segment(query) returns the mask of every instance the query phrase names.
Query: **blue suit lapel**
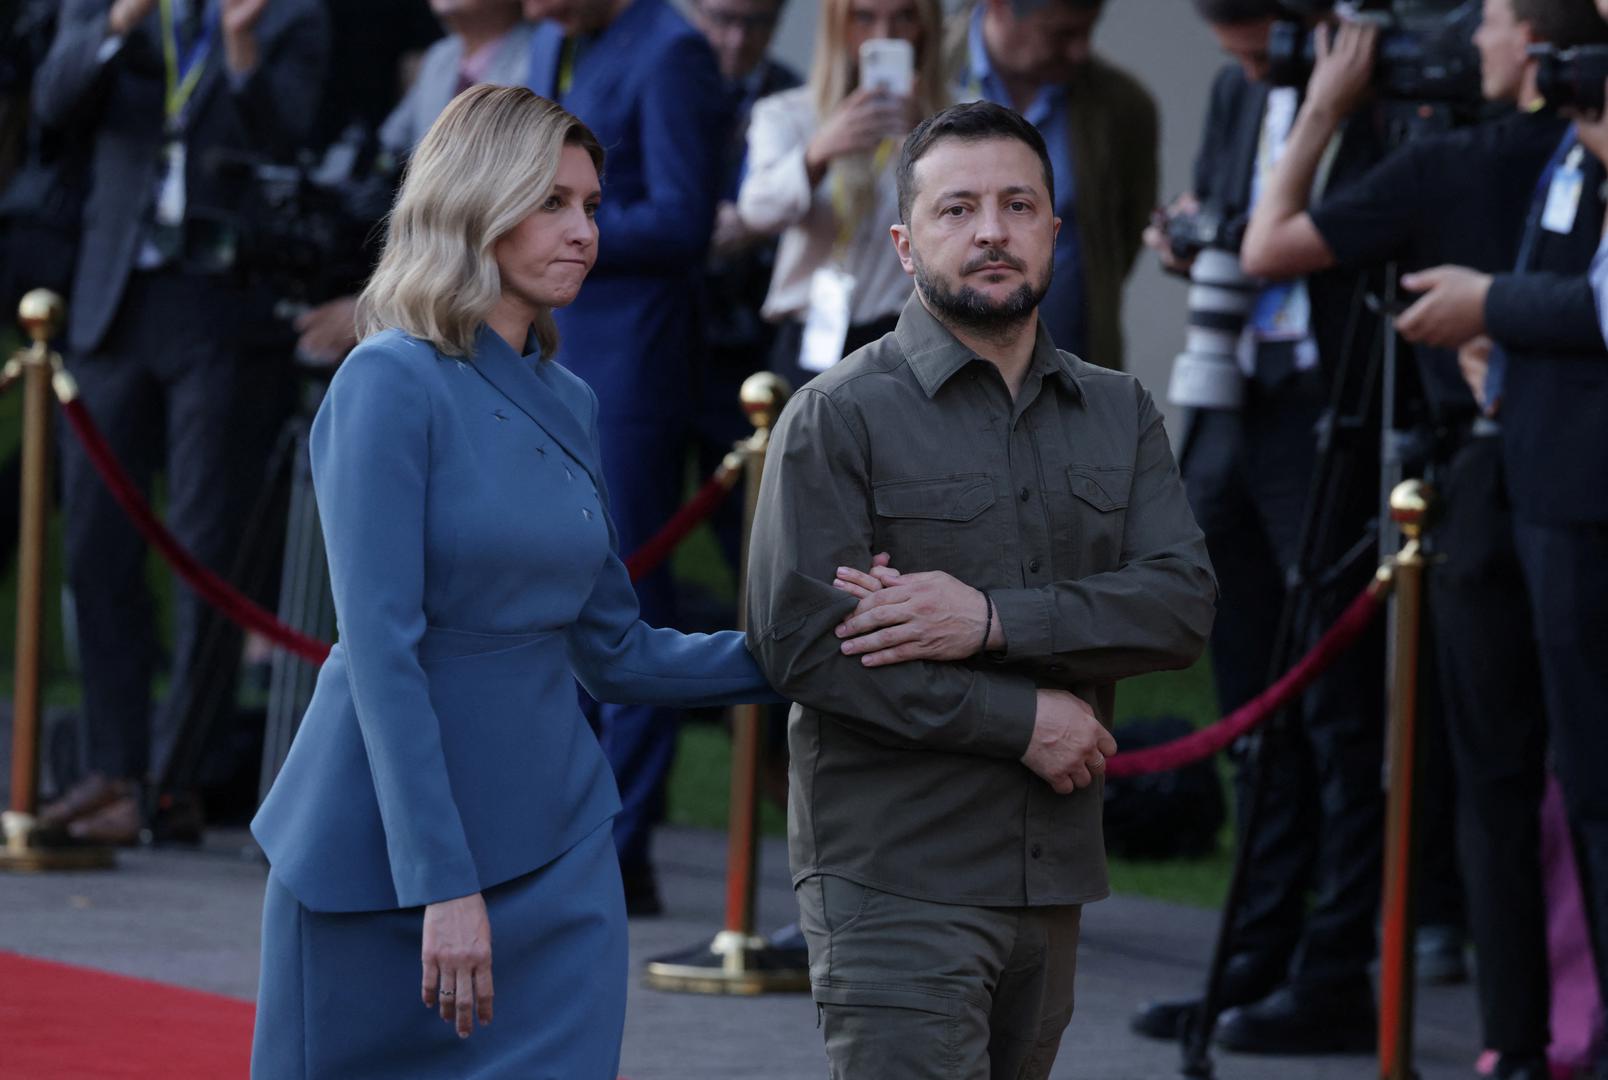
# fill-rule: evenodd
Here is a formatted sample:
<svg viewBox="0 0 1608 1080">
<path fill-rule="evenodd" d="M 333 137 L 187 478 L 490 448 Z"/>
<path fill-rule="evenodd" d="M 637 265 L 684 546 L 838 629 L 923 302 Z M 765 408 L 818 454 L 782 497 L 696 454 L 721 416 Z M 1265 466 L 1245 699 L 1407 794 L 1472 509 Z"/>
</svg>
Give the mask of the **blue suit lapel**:
<svg viewBox="0 0 1608 1080">
<path fill-rule="evenodd" d="M 543 362 L 518 356 L 491 328 L 483 326 L 478 334 L 472 368 L 509 400 L 582 466 L 600 491 L 604 489 L 599 463 L 594 459 L 591 440 L 582 422 L 551 386 L 548 373 L 543 370 Z"/>
<path fill-rule="evenodd" d="M 545 21 L 534 27 L 530 43 L 530 59 L 526 77 L 527 85 L 536 93 L 551 100 L 557 100 L 556 84 L 559 59 L 563 42 L 563 31 L 556 23 Z"/>
</svg>

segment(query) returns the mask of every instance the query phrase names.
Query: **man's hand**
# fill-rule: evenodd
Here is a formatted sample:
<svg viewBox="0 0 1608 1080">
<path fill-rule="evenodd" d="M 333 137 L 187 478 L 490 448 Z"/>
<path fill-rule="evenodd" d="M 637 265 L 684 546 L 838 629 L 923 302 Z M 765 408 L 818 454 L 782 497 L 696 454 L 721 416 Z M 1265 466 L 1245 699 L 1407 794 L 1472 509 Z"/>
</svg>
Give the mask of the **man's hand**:
<svg viewBox="0 0 1608 1080">
<path fill-rule="evenodd" d="M 154 9 L 157 0 L 115 0 L 108 12 L 107 23 L 107 32 L 109 36 L 125 36 L 147 15 Z"/>
<path fill-rule="evenodd" d="M 256 27 L 270 0 L 221 0 L 221 17 L 226 63 L 232 73 L 238 76 L 248 75 L 257 67 L 259 57 Z"/>
<path fill-rule="evenodd" d="M 297 318 L 294 325 L 300 336 L 297 343 L 297 353 L 309 362 L 333 366 L 343 360 L 357 342 L 355 320 L 356 296 L 342 296 L 309 310 Z"/>
<path fill-rule="evenodd" d="M 1465 343 L 1458 351 L 1458 360 L 1460 372 L 1483 412 L 1488 416 L 1495 416 L 1500 402 L 1487 402 L 1485 395 L 1492 341 L 1489 337 L 1481 335 Z"/>
<path fill-rule="evenodd" d="M 1378 29 L 1373 23 L 1344 21 L 1335 29 L 1320 25 L 1315 33 L 1316 53 L 1313 71 L 1308 83 L 1305 105 L 1308 109 L 1322 111 L 1337 121 L 1351 114 L 1367 95 L 1371 83 Z"/>
<path fill-rule="evenodd" d="M 1397 331 L 1409 341 L 1443 348 L 1456 349 L 1485 332 L 1484 307 L 1492 276 L 1459 266 L 1440 266 L 1405 276 L 1401 283 L 1408 291 L 1424 294 L 1394 320 Z"/>
<path fill-rule="evenodd" d="M 1037 705 L 1033 735 L 1028 749 L 1021 759 L 1023 764 L 1050 784 L 1058 794 L 1066 795 L 1093 783 L 1093 775 L 1104 768 L 1105 758 L 1117 753 L 1116 741 L 1095 716 L 1090 706 L 1075 695 L 1064 691 L 1041 689 L 1037 691 Z"/>
<path fill-rule="evenodd" d="M 1157 254 L 1162 267 L 1167 272 L 1186 277 L 1190 274 L 1193 258 L 1181 259 L 1176 256 L 1166 233 L 1166 222 L 1171 217 L 1197 213 L 1200 208 L 1199 199 L 1192 193 L 1187 192 L 1177 197 L 1165 210 L 1158 208 L 1152 213 L 1151 223 L 1143 232 L 1142 239 L 1145 246 Z"/>
<path fill-rule="evenodd" d="M 969 658 L 985 648 L 1000 648 L 1004 642 L 996 619 L 992 618 L 985 594 L 942 572 L 903 574 L 883 564 L 867 574 L 848 567 L 838 567 L 835 586 L 863 597 L 855 610 L 836 630 L 844 655 L 861 655 L 864 666 L 875 667 L 915 660 L 953 661 Z M 986 647 L 983 638 L 985 624 L 990 628 Z"/>
</svg>

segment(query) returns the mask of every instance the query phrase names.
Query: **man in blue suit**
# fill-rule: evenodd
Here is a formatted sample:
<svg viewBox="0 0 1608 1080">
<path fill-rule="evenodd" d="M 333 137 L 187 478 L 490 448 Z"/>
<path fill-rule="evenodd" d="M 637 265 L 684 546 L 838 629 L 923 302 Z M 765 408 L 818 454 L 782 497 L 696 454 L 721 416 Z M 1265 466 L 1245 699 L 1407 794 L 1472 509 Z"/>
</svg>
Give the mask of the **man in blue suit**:
<svg viewBox="0 0 1608 1080">
<path fill-rule="evenodd" d="M 691 362 L 702 346 L 698 297 L 719 188 L 729 111 L 715 57 L 703 37 L 663 0 L 525 0 L 526 17 L 539 22 L 532 40 L 529 86 L 563 105 L 591 127 L 609 154 L 598 216 L 600 251 L 587 288 L 573 305 L 556 313 L 563 344 L 559 359 L 598 392 L 606 479 L 622 552 L 632 552 L 672 516 L 681 490 L 691 402 Z M 675 748 L 674 714 L 658 708 L 588 705 L 619 784 L 623 807 L 614 832 L 631 911 L 644 915 L 660 909 L 648 850 L 652 826 L 662 814 L 664 786 Z M 669 576 L 663 570 L 636 583 L 644 619 L 662 626 L 674 618 Z"/>
</svg>

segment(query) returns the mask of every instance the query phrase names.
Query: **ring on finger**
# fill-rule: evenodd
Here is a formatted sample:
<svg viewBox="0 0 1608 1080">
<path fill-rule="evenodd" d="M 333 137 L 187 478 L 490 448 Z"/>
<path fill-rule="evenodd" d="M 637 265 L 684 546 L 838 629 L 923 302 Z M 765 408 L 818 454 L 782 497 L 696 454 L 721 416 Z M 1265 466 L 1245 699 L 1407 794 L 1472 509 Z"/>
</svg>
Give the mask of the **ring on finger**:
<svg viewBox="0 0 1608 1080">
<path fill-rule="evenodd" d="M 443 988 L 439 990 L 439 995 L 443 997 L 455 997 L 455 990 Z"/>
<path fill-rule="evenodd" d="M 1106 760 L 1102 753 L 1096 752 L 1093 757 L 1089 762 L 1088 767 L 1092 770 L 1096 770 L 1104 767 Z"/>
</svg>

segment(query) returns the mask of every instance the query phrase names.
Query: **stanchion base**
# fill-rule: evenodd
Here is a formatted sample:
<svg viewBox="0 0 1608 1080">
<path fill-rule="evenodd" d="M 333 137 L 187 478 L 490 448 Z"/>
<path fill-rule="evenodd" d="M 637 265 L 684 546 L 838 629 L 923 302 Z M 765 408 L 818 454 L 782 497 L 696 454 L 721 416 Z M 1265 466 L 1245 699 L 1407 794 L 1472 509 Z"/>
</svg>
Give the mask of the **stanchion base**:
<svg viewBox="0 0 1608 1080">
<path fill-rule="evenodd" d="M 6 841 L 0 848 L 0 872 L 35 872 L 99 870 L 116 868 L 115 850 L 106 847 L 65 845 L 57 846 L 37 844 L 33 839 L 34 819 L 32 815 L 11 811 L 0 814 L 0 826 Z"/>
<path fill-rule="evenodd" d="M 807 953 L 801 947 L 777 948 L 762 936 L 746 936 L 723 930 L 711 942 L 652 960 L 645 966 L 644 984 L 650 988 L 667 991 L 706 994 L 752 995 L 807 992 L 810 988 Z"/>
<path fill-rule="evenodd" d="M 39 872 L 105 870 L 114 869 L 116 865 L 115 852 L 108 848 L 84 847 L 80 848 L 30 848 L 17 851 L 0 848 L 0 872 Z"/>
</svg>

